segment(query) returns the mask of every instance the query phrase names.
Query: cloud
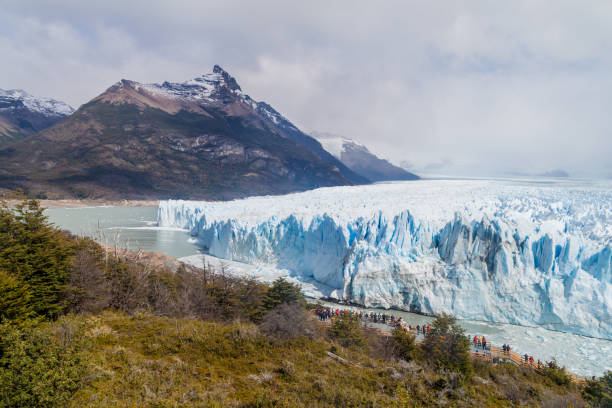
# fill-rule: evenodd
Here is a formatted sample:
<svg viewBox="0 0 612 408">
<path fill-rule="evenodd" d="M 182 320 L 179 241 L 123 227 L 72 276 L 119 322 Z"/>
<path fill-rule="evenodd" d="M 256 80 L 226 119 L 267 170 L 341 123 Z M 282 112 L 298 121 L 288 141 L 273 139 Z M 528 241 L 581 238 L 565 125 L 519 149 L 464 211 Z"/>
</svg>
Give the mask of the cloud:
<svg viewBox="0 0 612 408">
<path fill-rule="evenodd" d="M 574 175 L 610 175 L 612 142 L 609 109 L 612 96 L 612 8 L 607 1 L 591 2 L 588 7 L 568 1 L 469 2 L 437 3 L 414 1 L 363 2 L 210 1 L 183 0 L 170 2 L 159 0 L 85 2 L 73 0 L 6 0 L 0 6 L 0 88 L 23 88 L 36 95 L 57 97 L 78 107 L 121 78 L 152 82 L 184 80 L 209 71 L 216 62 L 236 76 L 243 89 L 256 99 L 267 101 L 303 129 L 327 131 L 348 136 L 368 145 L 371 150 L 396 162 L 409 161 L 417 170 L 447 158 L 454 164 L 450 167 L 474 174 L 508 172 L 535 173 L 561 167 Z"/>
</svg>

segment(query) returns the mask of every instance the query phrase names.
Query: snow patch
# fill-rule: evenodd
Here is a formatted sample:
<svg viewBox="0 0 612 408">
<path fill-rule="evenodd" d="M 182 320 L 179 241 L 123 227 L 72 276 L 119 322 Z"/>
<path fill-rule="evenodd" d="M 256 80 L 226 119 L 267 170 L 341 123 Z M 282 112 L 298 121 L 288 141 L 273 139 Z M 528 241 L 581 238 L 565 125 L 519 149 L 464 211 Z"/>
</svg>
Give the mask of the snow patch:
<svg viewBox="0 0 612 408">
<path fill-rule="evenodd" d="M 17 103 L 21 102 L 27 109 L 48 116 L 67 116 L 73 113 L 74 109 L 65 103 L 63 102 L 48 98 L 35 97 L 22 90 L 4 90 L 0 89 L 0 101 L 7 103 Z M 14 109 L 14 106 L 1 109 L 4 110 Z"/>
</svg>

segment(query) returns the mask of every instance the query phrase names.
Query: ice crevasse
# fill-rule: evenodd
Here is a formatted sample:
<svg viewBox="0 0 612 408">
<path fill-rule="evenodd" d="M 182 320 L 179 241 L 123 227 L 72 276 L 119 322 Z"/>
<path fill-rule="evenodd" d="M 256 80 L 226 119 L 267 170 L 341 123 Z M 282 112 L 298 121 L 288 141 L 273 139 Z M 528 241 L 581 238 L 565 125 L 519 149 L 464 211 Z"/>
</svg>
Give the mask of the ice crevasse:
<svg viewBox="0 0 612 408">
<path fill-rule="evenodd" d="M 429 314 L 448 312 L 460 318 L 527 325 L 539 325 L 552 329 L 603 338 L 612 339 L 612 185 L 608 183 L 589 183 L 555 182 L 540 184 L 522 181 L 424 181 L 380 184 L 370 186 L 325 188 L 278 197 L 256 197 L 226 202 L 161 201 L 158 210 L 158 225 L 188 229 L 209 254 L 220 258 L 252 264 L 264 264 L 290 271 L 294 276 L 316 282 L 327 289 L 326 296 L 372 307 L 395 308 Z"/>
</svg>

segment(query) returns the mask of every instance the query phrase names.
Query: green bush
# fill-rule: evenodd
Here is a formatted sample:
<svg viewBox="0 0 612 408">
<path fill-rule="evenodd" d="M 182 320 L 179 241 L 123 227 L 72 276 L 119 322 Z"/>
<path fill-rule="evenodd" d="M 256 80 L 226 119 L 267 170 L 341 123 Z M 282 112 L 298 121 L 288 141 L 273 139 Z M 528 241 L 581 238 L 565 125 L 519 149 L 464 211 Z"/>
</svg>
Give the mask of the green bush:
<svg viewBox="0 0 612 408">
<path fill-rule="evenodd" d="M 554 381 L 558 385 L 562 386 L 566 386 L 570 384 L 571 380 L 564 367 L 560 367 L 562 368 L 556 367 L 548 367 L 543 370 L 544 375 Z"/>
<path fill-rule="evenodd" d="M 69 320 L 54 327 L 47 324 L 37 325 L 33 322 L 20 328 L 7 324 L 0 325 L 0 407 L 66 407 L 74 393 L 80 388 L 87 369 L 80 350 L 82 338 L 77 329 Z"/>
<path fill-rule="evenodd" d="M 392 335 L 394 343 L 394 354 L 398 357 L 404 360 L 409 361 L 413 359 L 416 349 L 415 336 L 399 327 L 394 330 Z"/>
<path fill-rule="evenodd" d="M 280 278 L 273 282 L 272 286 L 267 291 L 263 300 L 263 307 L 264 311 L 269 311 L 284 303 L 290 304 L 293 303 L 302 303 L 304 299 L 300 287 L 287 281 L 283 278 Z"/>
<path fill-rule="evenodd" d="M 333 319 L 330 327 L 328 330 L 328 335 L 331 339 L 336 341 L 345 347 L 349 347 L 353 346 L 362 347 L 366 345 L 366 340 L 362 332 L 359 321 L 355 316 L 351 316 L 348 314 L 343 314 Z"/>
<path fill-rule="evenodd" d="M 589 381 L 584 389 L 583 394 L 586 399 L 592 402 L 595 406 L 608 408 L 612 406 L 612 371 L 607 371 L 602 377 Z"/>
<path fill-rule="evenodd" d="M 456 322 L 455 317 L 444 314 L 435 319 L 431 326 L 431 331 L 426 337 L 422 344 L 422 348 L 425 359 L 433 363 L 435 367 L 442 369 L 448 369 L 462 373 L 469 378 L 472 374 L 472 368 L 470 354 L 470 344 L 463 330 Z"/>
</svg>

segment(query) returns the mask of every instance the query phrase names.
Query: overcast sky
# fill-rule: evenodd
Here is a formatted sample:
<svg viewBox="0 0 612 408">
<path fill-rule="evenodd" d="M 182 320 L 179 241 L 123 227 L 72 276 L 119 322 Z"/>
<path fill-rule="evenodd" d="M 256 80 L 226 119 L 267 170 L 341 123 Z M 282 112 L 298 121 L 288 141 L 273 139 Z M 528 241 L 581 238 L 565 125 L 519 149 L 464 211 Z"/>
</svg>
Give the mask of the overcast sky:
<svg viewBox="0 0 612 408">
<path fill-rule="evenodd" d="M 577 176 L 590 175 L 612 177 L 612 1 L 372 1 L 308 1 L 102 0 L 2 0 L 0 7 L 0 89 L 21 88 L 33 94 L 61 99 L 76 107 L 99 94 L 122 77 L 142 82 L 182 81 L 210 71 L 216 63 L 235 76 L 244 91 L 257 100 L 266 101 L 302 129 L 338 133 L 366 144 L 371 150 L 395 162 L 408 161 L 416 170 L 434 173 L 490 174 L 501 172 L 536 173 L 559 168 Z"/>
</svg>

